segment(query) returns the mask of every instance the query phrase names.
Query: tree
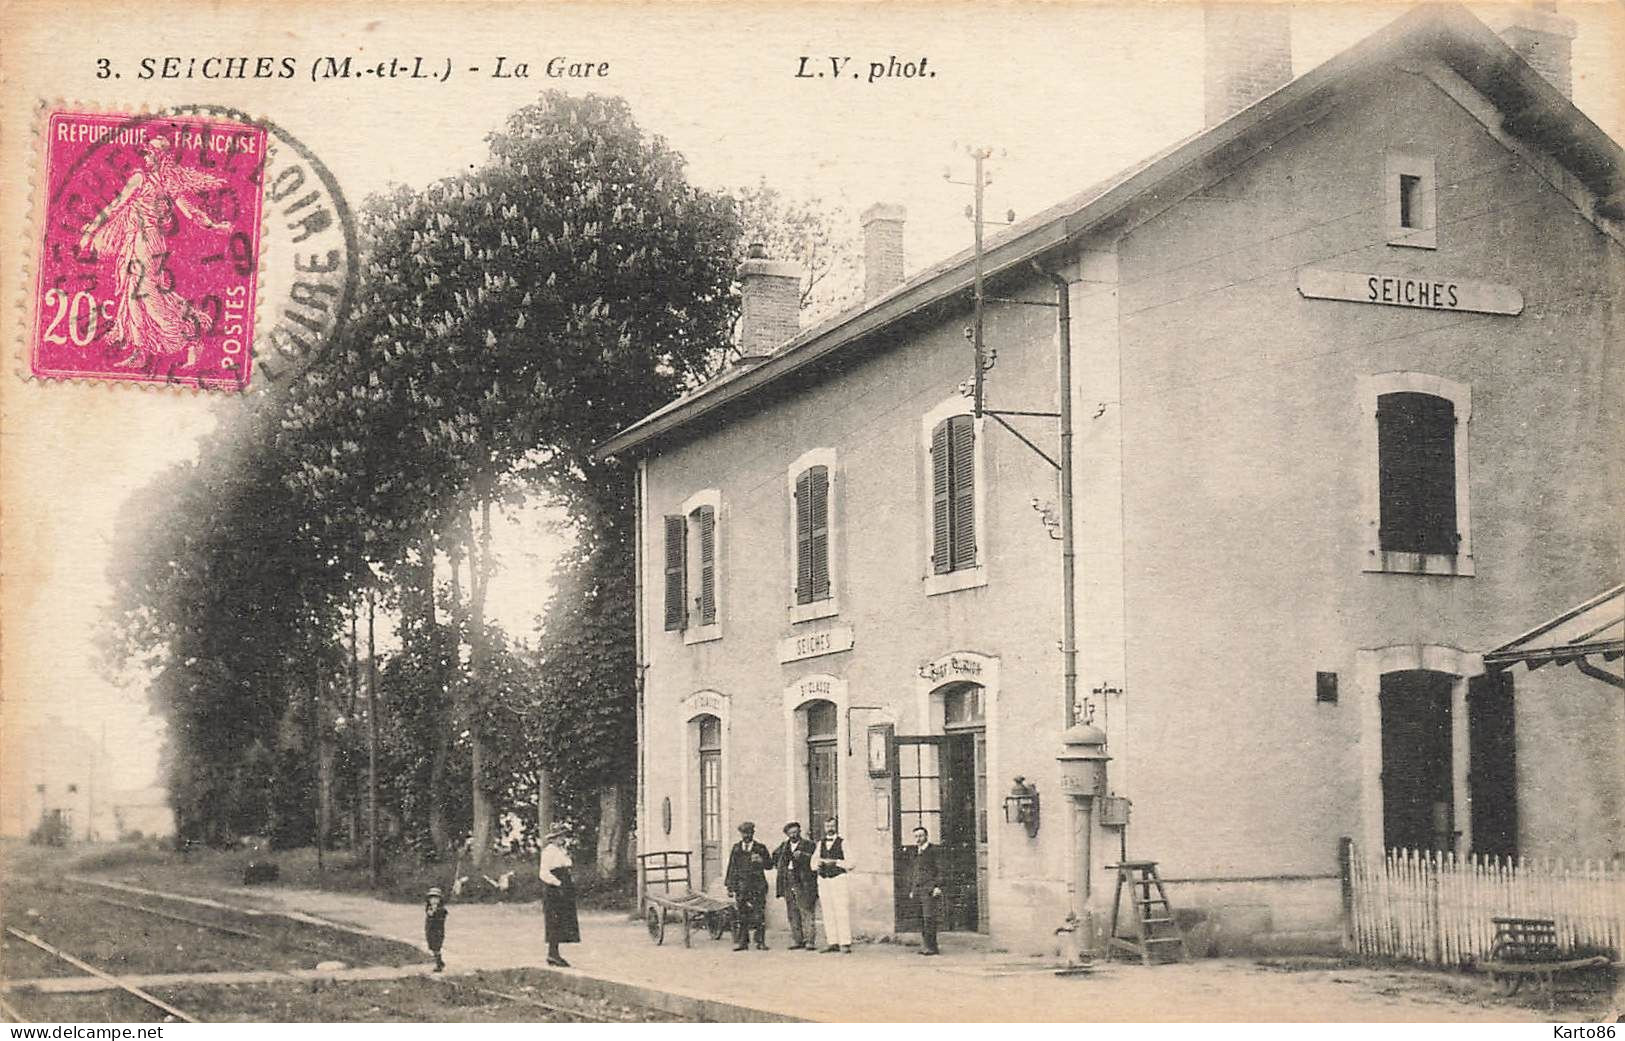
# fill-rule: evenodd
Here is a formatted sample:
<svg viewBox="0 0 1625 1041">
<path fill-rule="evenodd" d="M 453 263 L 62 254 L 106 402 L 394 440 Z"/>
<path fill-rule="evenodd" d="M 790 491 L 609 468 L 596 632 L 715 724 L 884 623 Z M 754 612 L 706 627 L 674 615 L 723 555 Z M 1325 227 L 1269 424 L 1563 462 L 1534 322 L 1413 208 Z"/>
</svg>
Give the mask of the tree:
<svg viewBox="0 0 1625 1041">
<path fill-rule="evenodd" d="M 602 819 L 608 860 L 620 859 L 622 806 L 632 777 L 637 671 L 627 619 L 632 611 L 631 470 L 591 456 L 593 446 L 708 377 L 725 352 L 739 307 L 733 278 L 747 241 L 737 201 L 687 184 L 682 156 L 639 128 L 622 100 L 550 92 L 515 112 L 491 138 L 487 164 L 419 191 L 396 189 L 369 200 L 361 212 L 362 280 L 345 334 L 297 380 L 252 394 L 198 463 L 179 469 L 132 500 L 116 579 L 115 658 L 152 672 L 151 696 L 171 722 L 170 774 L 183 826 L 218 839 L 249 826 L 327 841 L 337 806 L 359 787 L 357 604 L 375 601 L 395 619 L 401 648 L 381 662 L 367 732 L 377 731 L 378 784 L 408 840 L 437 855 L 467 829 L 478 864 L 492 848 L 495 815 L 528 796 L 538 775 L 552 770 L 569 805 Z M 488 618 L 493 511 L 538 496 L 562 510 L 576 538 L 540 636 L 539 673 Z M 761 186 L 745 195 L 757 226 L 807 248 L 809 302 L 844 268 L 838 245 L 811 213 Z"/>
</svg>

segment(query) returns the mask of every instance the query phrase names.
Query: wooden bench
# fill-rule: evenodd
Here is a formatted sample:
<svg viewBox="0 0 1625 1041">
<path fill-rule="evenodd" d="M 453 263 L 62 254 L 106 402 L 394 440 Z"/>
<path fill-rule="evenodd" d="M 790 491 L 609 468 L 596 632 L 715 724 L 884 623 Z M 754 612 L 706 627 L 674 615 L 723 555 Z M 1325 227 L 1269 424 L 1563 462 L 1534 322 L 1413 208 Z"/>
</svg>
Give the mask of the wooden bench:
<svg viewBox="0 0 1625 1041">
<path fill-rule="evenodd" d="M 1558 944 L 1554 918 L 1494 917 L 1492 921 L 1496 927 L 1490 958 L 1478 967 L 1489 972 L 1503 994 L 1510 996 L 1517 993 L 1526 979 L 1533 978 L 1547 996 L 1549 1006 L 1555 1003 L 1555 977 L 1592 967 L 1610 964 L 1610 958 L 1601 955 L 1578 958 L 1566 957 Z"/>
</svg>

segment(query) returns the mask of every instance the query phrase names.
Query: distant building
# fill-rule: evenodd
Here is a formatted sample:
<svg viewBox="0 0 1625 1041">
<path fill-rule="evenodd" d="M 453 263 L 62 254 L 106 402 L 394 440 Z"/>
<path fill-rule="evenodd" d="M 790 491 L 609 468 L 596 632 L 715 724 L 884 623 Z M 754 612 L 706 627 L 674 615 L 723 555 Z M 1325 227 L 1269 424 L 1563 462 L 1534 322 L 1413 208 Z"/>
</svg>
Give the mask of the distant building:
<svg viewBox="0 0 1625 1041">
<path fill-rule="evenodd" d="M 53 716 L 41 725 L 27 727 L 18 734 L 6 733 L 5 758 L 0 764 L 0 835 L 26 838 L 43 825 L 56 829 L 70 842 L 117 838 L 99 747 L 86 732 Z"/>
<path fill-rule="evenodd" d="M 1567 100 L 1572 23 L 1543 7 L 1518 10 L 1499 36 L 1454 4 L 1417 10 L 1291 83 L 1286 9 L 1209 10 L 1208 129 L 991 240 L 986 252 L 989 409 L 1057 411 L 1058 275 L 1067 290 L 1075 435 L 1079 719 L 1105 736 L 1105 788 L 1063 791 L 1062 616 L 1056 470 L 1004 425 L 1054 453 L 1055 423 L 1042 416 L 976 417 L 968 397 L 971 255 L 962 253 L 903 282 L 901 209 L 869 213 L 869 300 L 808 332 L 789 331 L 798 272 L 761 256 L 745 262 L 745 357 L 727 373 L 615 436 L 599 452 L 639 462 L 640 845 L 694 850 L 703 886 L 716 887 L 735 825 L 838 817 L 855 860 L 854 922 L 870 934 L 914 929 L 919 914 L 893 868 L 916 823 L 941 839 L 951 877 L 946 924 L 1028 951 L 1048 948 L 1068 911 L 1103 916 L 1120 855 L 1158 860 L 1182 908 L 1203 914 L 1230 948 L 1335 942 L 1339 928 L 1338 844 L 1613 859 L 1625 852 L 1625 701 L 1616 685 L 1573 668 L 1539 668 L 1538 647 L 1484 656 L 1548 619 L 1582 619 L 1620 578 L 1625 429 L 1625 201 L 1620 148 Z M 1087 147 L 1058 113 L 1055 147 Z M 1588 668 L 1619 657 L 1611 636 Z"/>
</svg>

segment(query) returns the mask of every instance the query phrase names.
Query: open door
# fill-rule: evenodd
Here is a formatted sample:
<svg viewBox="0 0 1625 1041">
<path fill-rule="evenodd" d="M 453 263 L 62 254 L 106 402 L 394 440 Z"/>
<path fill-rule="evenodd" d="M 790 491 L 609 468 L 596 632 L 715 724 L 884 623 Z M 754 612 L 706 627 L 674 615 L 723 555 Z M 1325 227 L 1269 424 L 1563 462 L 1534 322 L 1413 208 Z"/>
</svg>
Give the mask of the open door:
<svg viewBox="0 0 1625 1041">
<path fill-rule="evenodd" d="M 913 830 L 923 825 L 936 841 L 940 841 L 942 813 L 942 771 L 944 736 L 901 736 L 893 738 L 893 835 L 895 931 L 900 932 L 919 932 L 923 926 L 919 902 L 910 898 L 907 873 L 908 863 L 903 850 L 912 843 Z"/>
</svg>

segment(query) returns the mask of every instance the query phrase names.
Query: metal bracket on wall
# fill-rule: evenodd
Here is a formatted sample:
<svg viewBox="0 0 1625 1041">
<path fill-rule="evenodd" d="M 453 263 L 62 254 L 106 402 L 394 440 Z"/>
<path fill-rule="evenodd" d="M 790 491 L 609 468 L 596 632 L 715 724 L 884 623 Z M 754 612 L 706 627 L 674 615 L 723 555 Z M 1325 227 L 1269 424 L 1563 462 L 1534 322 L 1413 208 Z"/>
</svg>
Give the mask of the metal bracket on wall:
<svg viewBox="0 0 1625 1041">
<path fill-rule="evenodd" d="M 853 705 L 846 708 L 846 753 L 849 758 L 853 754 L 852 743 L 852 737 L 851 714 L 855 711 L 870 711 L 883 712 L 888 710 L 884 706 L 862 705 Z"/>
</svg>

